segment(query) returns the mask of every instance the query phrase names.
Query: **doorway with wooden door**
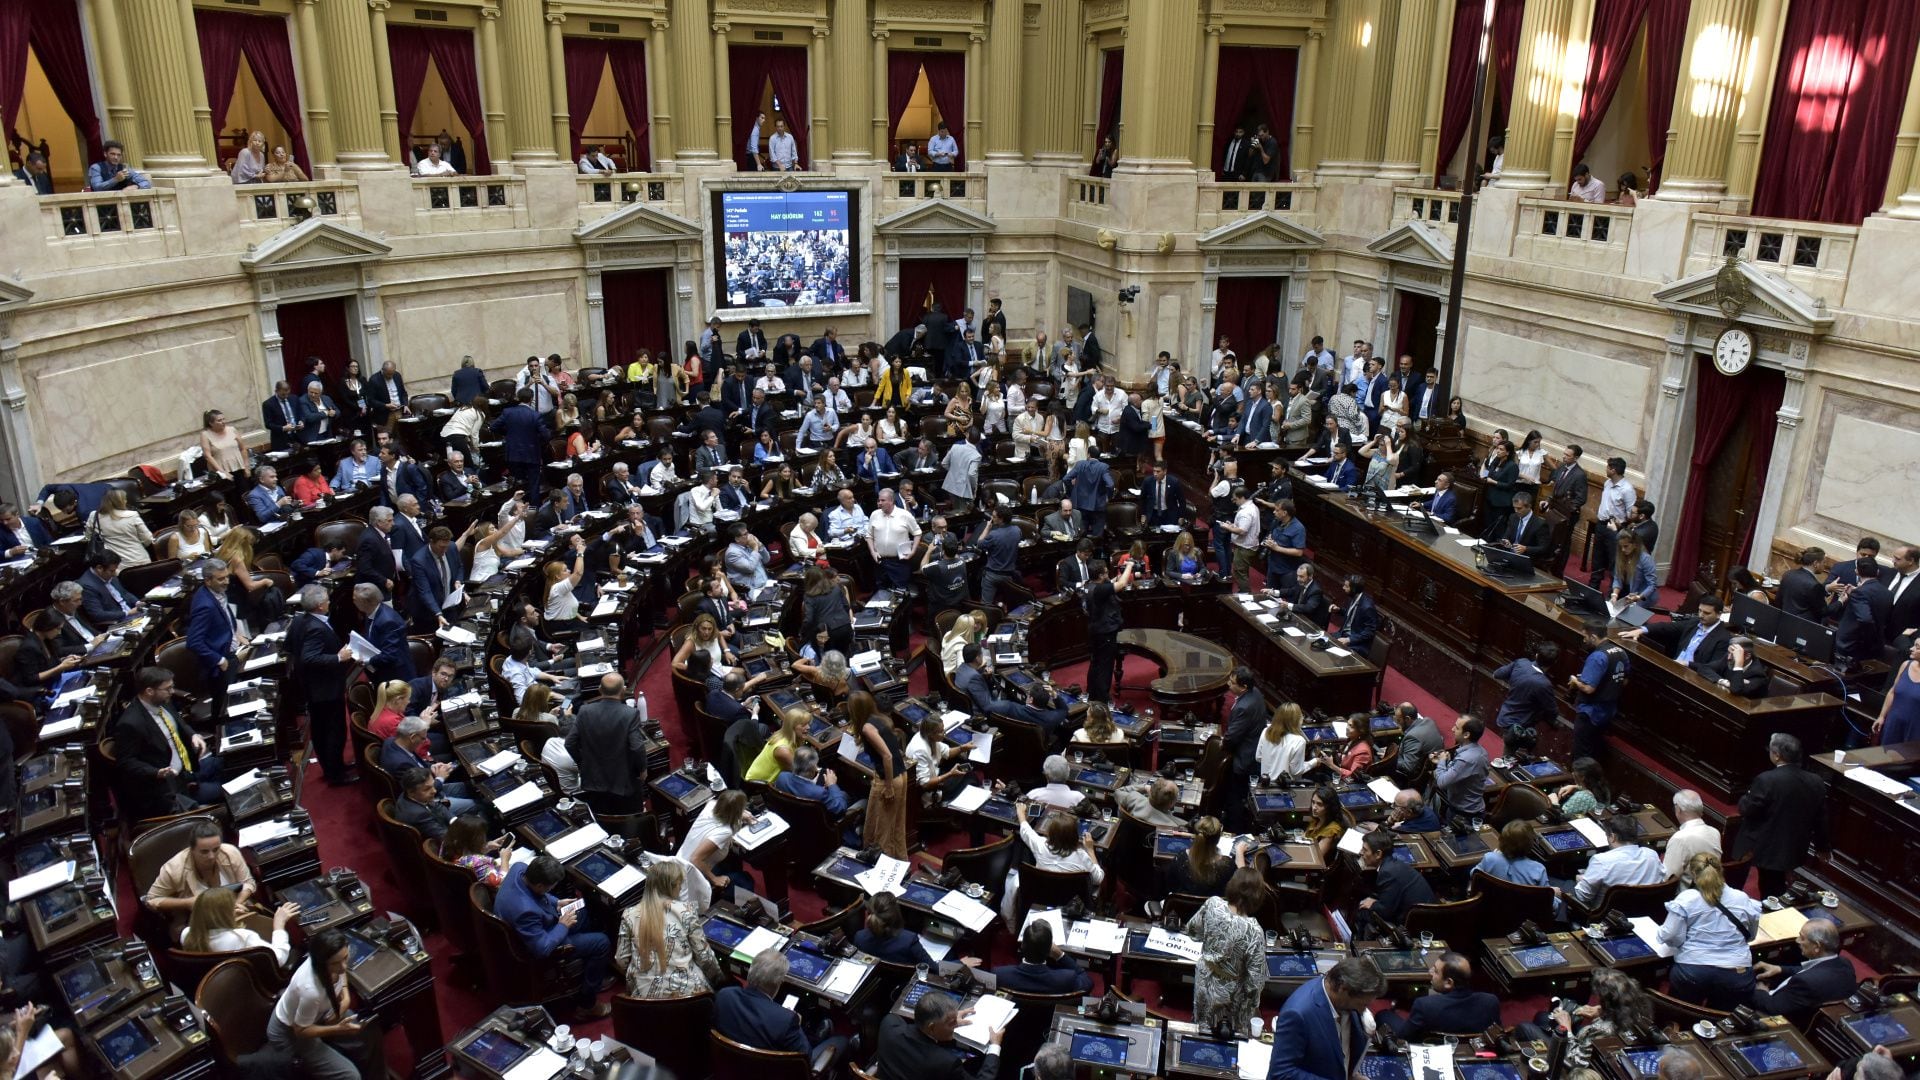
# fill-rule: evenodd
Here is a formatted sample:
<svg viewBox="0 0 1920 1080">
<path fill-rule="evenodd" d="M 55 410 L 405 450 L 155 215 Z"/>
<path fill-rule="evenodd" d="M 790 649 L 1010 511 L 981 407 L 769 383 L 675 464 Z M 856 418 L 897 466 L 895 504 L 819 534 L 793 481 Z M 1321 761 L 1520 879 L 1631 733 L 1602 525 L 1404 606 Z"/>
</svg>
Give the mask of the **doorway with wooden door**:
<svg viewBox="0 0 1920 1080">
<path fill-rule="evenodd" d="M 1731 378 L 1719 372 L 1708 355 L 1697 356 L 1695 422 L 1691 467 L 1685 500 L 1675 521 L 1674 543 L 1667 584 L 1683 590 L 1696 583 L 1716 596 L 1726 593 L 1728 573 L 1745 563 L 1754 540 L 1754 526 L 1768 476 L 1778 409 L 1784 397 L 1785 377 L 1782 371 L 1755 366 Z"/>
</svg>

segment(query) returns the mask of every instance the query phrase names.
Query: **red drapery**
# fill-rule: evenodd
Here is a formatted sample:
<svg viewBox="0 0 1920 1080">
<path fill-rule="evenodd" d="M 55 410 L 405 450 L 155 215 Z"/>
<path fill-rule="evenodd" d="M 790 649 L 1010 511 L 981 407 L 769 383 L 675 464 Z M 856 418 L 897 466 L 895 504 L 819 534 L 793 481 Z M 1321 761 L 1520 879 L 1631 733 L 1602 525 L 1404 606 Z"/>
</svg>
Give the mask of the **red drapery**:
<svg viewBox="0 0 1920 1080">
<path fill-rule="evenodd" d="M 15 123 L 24 93 L 24 85 L 27 66 L 31 16 L 25 4 L 0 4 L 0 131 L 11 145 L 15 132 Z"/>
<path fill-rule="evenodd" d="M 1598 131 L 1625 73 L 1627 61 L 1643 25 L 1650 0 L 1597 0 L 1589 42 L 1586 71 L 1573 145 L 1572 162 L 1582 162 Z"/>
<path fill-rule="evenodd" d="M 1770 369 L 1752 368 L 1746 374 L 1746 379 L 1753 383 L 1747 396 L 1747 421 L 1752 437 L 1751 460 L 1757 463 L 1758 473 L 1752 490 L 1762 491 L 1767 480 L 1774 440 L 1778 431 L 1777 414 L 1783 402 L 1786 380 L 1783 373 Z M 1737 558 L 1742 565 L 1749 557 L 1755 536 L 1755 515 L 1749 514 L 1743 518 L 1744 534 Z"/>
<path fill-rule="evenodd" d="M 1256 102 L 1275 138 L 1278 150 L 1272 176 L 1276 180 L 1291 179 L 1290 155 L 1298 50 L 1239 46 L 1230 46 L 1219 49 L 1212 168 L 1217 175 L 1224 170 L 1226 147 L 1233 129 L 1251 104 Z M 1250 124 L 1247 129 L 1250 135 L 1255 129 Z"/>
<path fill-rule="evenodd" d="M 770 79 L 774 93 L 779 99 L 789 131 L 794 136 L 799 164 L 804 170 L 810 162 L 807 111 L 808 56 L 805 48 L 732 44 L 729 48 L 731 120 L 733 128 L 733 154 L 738 168 L 745 172 L 750 168 L 745 155 L 746 138 L 759 111 L 763 87 Z M 760 151 L 766 155 L 773 130 L 771 118 L 761 132 Z"/>
<path fill-rule="evenodd" d="M 1685 591 L 1697 574 L 1711 465 L 1744 418 L 1751 432 L 1753 460 L 1760 463 L 1755 488 L 1763 484 L 1772 445 L 1776 413 L 1784 396 L 1784 378 L 1761 369 L 1731 379 L 1719 374 L 1710 357 L 1703 354 L 1696 357 L 1695 383 L 1696 387 L 1695 432 L 1690 475 L 1676 529 L 1667 585 Z M 1747 543 L 1751 541 L 1752 520 L 1749 515 Z"/>
<path fill-rule="evenodd" d="M 607 42 L 602 39 L 568 37 L 563 39 L 563 53 L 572 157 L 578 158 L 583 151 L 582 134 L 587 119 L 593 108 L 608 56 Z"/>
<path fill-rule="evenodd" d="M 639 349 L 647 349 L 656 356 L 677 354 L 672 345 L 667 300 L 669 282 L 666 268 L 609 272 L 602 275 L 603 312 L 608 367 L 618 368 L 633 362 Z"/>
<path fill-rule="evenodd" d="M 284 17 L 197 9 L 195 19 L 211 113 L 211 122 L 217 141 L 222 133 L 234 87 L 238 80 L 240 58 L 245 56 L 270 111 L 288 133 L 289 152 L 304 172 L 312 174 L 304 141 L 298 89 Z"/>
<path fill-rule="evenodd" d="M 1493 30 L 1493 44 L 1492 65 L 1495 79 L 1492 99 L 1488 104 L 1488 135 L 1505 133 L 1511 99 L 1526 0 L 1501 0 L 1496 12 Z"/>
<path fill-rule="evenodd" d="M 345 363 L 352 356 L 344 298 L 333 297 L 279 305 L 276 312 L 284 369 L 282 376 L 297 387 L 309 369 L 307 358 L 317 356 L 326 361 L 328 371 L 337 373 L 345 370 Z"/>
<path fill-rule="evenodd" d="M 1119 120 L 1124 66 L 1124 49 L 1111 49 L 1103 52 L 1103 62 L 1098 120 L 1095 136 L 1095 153 L 1099 145 L 1112 135 Z"/>
<path fill-rule="evenodd" d="M 1855 225 L 1881 205 L 1920 31 L 1920 6 L 1909 0 L 1826 0 L 1789 6 L 1753 199 L 1754 215 Z"/>
<path fill-rule="evenodd" d="M 888 133 L 896 133 L 917 83 L 923 60 L 924 54 L 918 52 L 889 50 L 887 54 L 887 81 Z M 904 147 L 900 147 L 895 156 L 904 153 Z"/>
<path fill-rule="evenodd" d="M 900 327 L 915 325 L 925 316 L 930 289 L 934 299 L 946 312 L 957 315 L 966 305 L 967 261 L 963 258 L 942 258 L 938 259 L 901 259 L 899 265 L 898 313 Z"/>
<path fill-rule="evenodd" d="M 1657 188 L 1666 145 L 1690 10 L 1691 0 L 1653 0 L 1646 17 L 1646 115 L 1650 148 L 1651 175 L 1648 181 L 1648 194 Z"/>
<path fill-rule="evenodd" d="M 1221 277 L 1217 282 L 1213 340 L 1227 334 L 1236 356 L 1250 361 L 1260 350 L 1276 341 L 1282 289 L 1277 278 L 1261 277 Z"/>
<path fill-rule="evenodd" d="M 959 149 L 954 165 L 955 170 L 965 169 L 965 138 L 966 118 L 965 109 L 965 55 L 958 52 L 936 52 L 925 54 L 922 59 L 932 98 Z"/>
<path fill-rule="evenodd" d="M 28 41 L 56 97 L 81 136 L 88 164 L 103 158 L 101 123 L 94 104 L 84 36 L 75 0 L 43 0 L 37 3 L 23 3 L 13 0 L 0 6 L 26 10 Z M 9 134 L 24 91 L 25 51 L 19 54 L 18 83 L 6 83 L 4 61 L 0 61 L 0 109 L 10 102 L 12 111 L 6 113 Z"/>
<path fill-rule="evenodd" d="M 492 173 L 480 100 L 471 31 L 389 25 L 388 35 L 395 87 L 396 105 L 404 152 L 408 152 L 412 122 L 425 81 L 429 59 L 438 71 L 456 115 L 472 137 L 471 174 L 488 175 Z"/>
<path fill-rule="evenodd" d="M 608 55 L 611 65 L 611 73 L 634 143 L 634 161 L 626 164 L 631 171 L 651 171 L 651 161 L 649 109 L 645 44 L 637 41 L 614 41 L 608 43 Z"/>
<path fill-rule="evenodd" d="M 1470 126 L 1474 77 L 1478 58 L 1478 43 L 1487 0 L 1459 0 L 1456 9 L 1447 70 L 1435 177 L 1442 176 Z M 1492 30 L 1489 61 L 1494 77 L 1491 100 L 1487 102 L 1487 136 L 1504 133 L 1525 6 L 1524 0 L 1499 0 Z"/>
</svg>

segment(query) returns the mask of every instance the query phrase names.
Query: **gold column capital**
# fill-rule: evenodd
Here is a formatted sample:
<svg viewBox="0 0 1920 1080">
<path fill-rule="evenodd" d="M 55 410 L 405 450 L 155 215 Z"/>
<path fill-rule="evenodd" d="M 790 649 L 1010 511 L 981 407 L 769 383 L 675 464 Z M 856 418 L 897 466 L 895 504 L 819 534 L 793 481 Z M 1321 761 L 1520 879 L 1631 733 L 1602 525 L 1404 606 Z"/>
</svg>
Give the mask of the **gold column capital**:
<svg viewBox="0 0 1920 1080">
<path fill-rule="evenodd" d="M 1204 33 L 1211 37 L 1223 37 L 1226 27 L 1222 24 L 1208 24 L 1203 29 Z"/>
<path fill-rule="evenodd" d="M 391 0 L 367 0 L 368 6 L 370 10 L 383 12 L 391 9 Z M 314 2 L 314 0 L 303 0 L 303 2 Z"/>
<path fill-rule="evenodd" d="M 970 44 L 976 45 L 985 43 L 987 39 L 984 33 L 975 30 L 969 33 L 968 39 Z"/>
<path fill-rule="evenodd" d="M 655 32 L 665 32 L 671 28 L 671 22 L 666 18 L 663 17 L 650 20 L 649 25 L 650 29 Z"/>
<path fill-rule="evenodd" d="M 724 20 L 714 22 L 709 26 L 712 33 L 725 35 L 731 31 L 731 24 Z"/>
<path fill-rule="evenodd" d="M 875 41 L 886 42 L 890 37 L 890 31 L 885 28 L 876 28 L 871 31 L 871 35 Z"/>
<path fill-rule="evenodd" d="M 568 17 L 566 12 L 559 10 L 549 9 L 544 16 L 546 22 L 551 25 L 562 25 L 566 22 Z"/>
<path fill-rule="evenodd" d="M 817 39 L 826 38 L 830 36 L 830 32 L 828 28 L 823 26 L 814 26 L 812 29 L 812 36 Z"/>
<path fill-rule="evenodd" d="M 500 20 L 501 13 L 498 7 L 484 7 L 479 10 L 479 15 L 482 19 L 490 22 Z"/>
</svg>

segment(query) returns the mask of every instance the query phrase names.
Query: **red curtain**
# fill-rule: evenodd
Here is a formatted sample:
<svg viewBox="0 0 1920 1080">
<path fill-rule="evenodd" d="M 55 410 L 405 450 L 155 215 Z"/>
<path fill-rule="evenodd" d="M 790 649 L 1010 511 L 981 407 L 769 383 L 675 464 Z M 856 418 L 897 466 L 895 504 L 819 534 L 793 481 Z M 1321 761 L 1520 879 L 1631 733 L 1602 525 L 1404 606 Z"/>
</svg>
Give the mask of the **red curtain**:
<svg viewBox="0 0 1920 1080">
<path fill-rule="evenodd" d="M 1597 133 L 1625 73 L 1627 61 L 1643 25 L 1650 0 L 1598 0 L 1590 34 L 1586 71 L 1573 145 L 1572 162 L 1582 162 Z"/>
<path fill-rule="evenodd" d="M 297 388 L 308 370 L 307 358 L 317 356 L 326 361 L 328 370 L 337 373 L 344 370 L 345 363 L 352 355 L 344 297 L 335 297 L 279 305 L 276 313 L 280 337 L 284 370 L 282 376 Z"/>
<path fill-rule="evenodd" d="M 888 132 L 897 139 L 897 131 L 918 81 L 925 53 L 900 50 L 889 50 L 887 54 L 887 84 Z M 905 151 L 903 147 L 895 154 L 896 158 Z"/>
<path fill-rule="evenodd" d="M 1222 334 L 1227 335 L 1237 356 L 1250 360 L 1262 349 L 1276 341 L 1281 299 L 1281 287 L 1277 278 L 1261 277 L 1221 277 L 1217 282 L 1213 340 Z"/>
<path fill-rule="evenodd" d="M 1291 179 L 1290 156 L 1298 49 L 1229 46 L 1219 49 L 1219 70 L 1214 118 L 1213 170 L 1218 173 L 1224 169 L 1226 147 L 1233 129 L 1252 103 L 1256 105 L 1273 132 L 1278 149 L 1272 177 L 1277 180 Z M 1248 126 L 1249 135 L 1255 128 Z"/>
<path fill-rule="evenodd" d="M 601 39 L 568 37 L 563 39 L 563 51 L 572 157 L 577 159 L 583 151 L 582 132 L 587 119 L 593 108 L 608 56 L 607 42 Z"/>
<path fill-rule="evenodd" d="M 1689 479 L 1676 531 L 1667 585 L 1684 591 L 1696 577 L 1709 480 L 1709 468 L 1744 418 L 1749 427 L 1754 459 L 1762 472 L 1754 489 L 1764 485 L 1766 465 L 1770 458 L 1777 412 L 1784 396 L 1784 378 L 1772 371 L 1756 370 L 1732 379 L 1719 374 L 1710 357 L 1701 353 L 1696 359 L 1695 383 L 1696 387 L 1695 434 Z M 1746 544 L 1751 542 L 1752 518 L 1748 515 Z"/>
<path fill-rule="evenodd" d="M 760 106 L 762 88 L 769 79 L 775 94 L 780 100 L 789 130 L 795 138 L 797 155 L 802 169 L 810 163 L 807 118 L 808 57 L 806 48 L 748 45 L 730 45 L 729 52 L 731 113 L 734 130 L 733 151 L 737 167 L 743 171 L 750 169 L 745 156 L 746 137 Z M 761 153 L 766 153 L 772 130 L 771 121 L 761 132 Z"/>
<path fill-rule="evenodd" d="M 638 349 L 647 348 L 656 356 L 678 354 L 673 348 L 667 302 L 669 284 L 668 271 L 662 268 L 607 272 L 602 275 L 602 310 L 604 319 L 608 367 L 619 368 L 634 361 Z"/>
<path fill-rule="evenodd" d="M 922 58 L 932 98 L 959 149 L 954 165 L 955 170 L 965 169 L 965 130 L 966 124 L 965 55 L 958 52 L 935 52 L 925 54 Z"/>
<path fill-rule="evenodd" d="M 1789 6 L 1751 210 L 1756 215 L 1856 225 L 1882 204 L 1920 29 L 1920 6 L 1909 0 L 1826 0 Z"/>
<path fill-rule="evenodd" d="M 1646 19 L 1646 114 L 1650 146 L 1651 175 L 1648 182 L 1648 194 L 1657 188 L 1665 151 L 1692 0 L 1653 0 Z"/>
<path fill-rule="evenodd" d="M 312 175 L 304 140 L 298 89 L 285 21 L 282 17 L 196 9 L 195 19 L 216 142 L 222 133 L 243 55 L 249 64 L 270 110 L 288 134 L 289 151 L 304 172 Z"/>
<path fill-rule="evenodd" d="M 399 125 L 404 149 L 411 141 L 411 125 L 424 84 L 429 59 L 437 69 L 456 115 L 472 137 L 471 174 L 489 176 L 492 172 L 480 100 L 471 31 L 389 25 L 388 33 Z"/>
<path fill-rule="evenodd" d="M 1783 402 L 1786 382 L 1784 373 L 1772 369 L 1750 368 L 1743 378 L 1751 384 L 1747 398 L 1747 422 L 1751 436 L 1752 451 L 1751 460 L 1757 463 L 1758 474 L 1751 490 L 1764 491 L 1769 469 L 1773 445 L 1778 429 L 1777 414 Z M 1755 533 L 1755 514 L 1746 514 L 1743 519 L 1744 534 L 1737 559 L 1743 565 L 1750 555 Z"/>
<path fill-rule="evenodd" d="M 1493 98 L 1488 104 L 1488 136 L 1505 133 L 1511 99 L 1526 0 L 1501 0 L 1495 14 L 1491 57 L 1494 76 Z"/>
<path fill-rule="evenodd" d="M 608 43 L 608 56 L 611 63 L 611 73 L 634 144 L 634 160 L 626 164 L 630 171 L 651 171 L 649 99 L 647 91 L 647 69 L 644 43 L 635 41 L 614 41 Z"/>
<path fill-rule="evenodd" d="M 1476 70 L 1478 42 L 1484 18 L 1485 0 L 1459 0 L 1455 8 L 1453 29 L 1449 50 L 1435 172 L 1435 184 L 1444 175 L 1455 151 L 1470 126 L 1474 75 Z"/>
<path fill-rule="evenodd" d="M 964 258 L 943 258 L 939 259 L 901 259 L 899 265 L 898 315 L 900 327 L 915 325 L 925 316 L 930 289 L 932 297 L 949 313 L 956 315 L 966 306 L 967 262 Z"/>
<path fill-rule="evenodd" d="M 1113 133 L 1119 121 L 1124 63 L 1124 49 L 1111 49 L 1103 52 L 1103 64 L 1100 88 L 1100 103 L 1095 139 L 1096 146 L 1091 152 L 1097 152 L 1098 146 Z"/>
<path fill-rule="evenodd" d="M 98 162 L 103 158 L 101 123 L 94 106 L 86 48 L 76 0 L 44 0 L 38 3 L 18 5 L 16 1 L 5 6 L 26 6 L 30 11 L 29 42 L 57 99 L 81 135 L 89 163 Z"/>
<path fill-rule="evenodd" d="M 0 4 L 0 131 L 11 145 L 15 132 L 15 122 L 22 102 L 27 66 L 31 16 L 26 4 Z"/>
</svg>

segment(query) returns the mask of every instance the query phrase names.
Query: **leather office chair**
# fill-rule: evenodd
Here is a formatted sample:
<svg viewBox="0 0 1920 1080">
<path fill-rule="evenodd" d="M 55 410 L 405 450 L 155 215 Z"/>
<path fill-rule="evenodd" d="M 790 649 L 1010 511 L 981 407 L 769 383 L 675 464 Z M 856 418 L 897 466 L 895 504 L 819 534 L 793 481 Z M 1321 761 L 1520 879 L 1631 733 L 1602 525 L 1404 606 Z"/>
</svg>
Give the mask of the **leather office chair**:
<svg viewBox="0 0 1920 1080">
<path fill-rule="evenodd" d="M 0 724 L 4 724 L 14 750 L 13 757 L 16 765 L 35 755 L 38 751 L 37 743 L 41 722 L 32 706 L 24 702 L 2 702 L 0 706 Z M 0 671 L 11 671 L 12 656 L 0 656 Z M 12 639 L 17 650 L 18 636 Z"/>
<path fill-rule="evenodd" d="M 1716 1023 L 1729 1017 L 1730 1013 L 1686 1002 L 1651 987 L 1645 987 L 1646 991 L 1652 1001 L 1655 1022 L 1659 1025 L 1677 1024 L 1687 1028 L 1701 1019 Z"/>
<path fill-rule="evenodd" d="M 812 1056 L 790 1051 L 770 1051 L 744 1045 L 710 1029 L 708 1043 L 711 1059 L 711 1075 L 714 1080 L 809 1080 L 830 1075 L 838 1055 L 836 1047 L 818 1047 Z"/>
<path fill-rule="evenodd" d="M 1086 899 L 1092 894 L 1091 873 L 1086 871 L 1049 871 L 1034 865 L 1021 865 L 1018 869 L 1019 892 L 1017 914 L 1024 921 L 1027 912 L 1034 906 L 1049 907 L 1060 907 L 1077 898 Z"/>
<path fill-rule="evenodd" d="M 205 729 L 211 722 L 211 701 L 207 694 L 207 687 L 198 657 L 187 646 L 184 637 L 178 637 L 162 644 L 156 651 L 153 662 L 174 674 L 176 691 L 189 697 L 195 703 L 185 711 L 188 723 L 197 729 Z"/>
<path fill-rule="evenodd" d="M 440 856 L 438 842 L 429 840 L 422 843 L 420 849 L 420 865 L 441 932 L 445 934 L 455 951 L 454 960 L 456 966 L 476 952 L 479 944 L 472 911 L 467 894 L 469 888 L 476 883 L 474 873 L 467 868 L 445 860 Z"/>
<path fill-rule="evenodd" d="M 174 947 L 156 955 L 157 962 L 172 983 L 183 988 L 198 988 L 213 969 L 225 963 L 237 960 L 245 964 L 252 972 L 257 985 L 277 992 L 284 987 L 288 977 L 281 972 L 274 952 L 270 948 L 258 947 L 222 952 L 200 952 Z"/>
<path fill-rule="evenodd" d="M 1554 891 L 1548 887 L 1515 884 L 1476 870 L 1470 874 L 1470 890 L 1486 898 L 1481 907 L 1478 928 L 1473 935 L 1475 939 L 1504 936 L 1530 920 L 1545 927 L 1554 921 Z"/>
<path fill-rule="evenodd" d="M 981 885 L 996 892 L 1003 889 L 1006 873 L 1023 848 L 1016 848 L 1017 835 L 1008 835 L 980 846 L 949 851 L 941 860 L 942 870 L 958 870 L 964 880 Z"/>
<path fill-rule="evenodd" d="M 376 805 L 376 827 L 388 855 L 390 872 L 402 888 L 403 899 L 400 906 L 426 929 L 438 922 L 430 900 L 423 903 L 416 890 L 410 887 L 423 879 L 426 872 L 422 850 L 425 838 L 417 828 L 397 820 L 393 799 L 383 799 Z"/>
<path fill-rule="evenodd" d="M 1518 819 L 1536 820 L 1543 814 L 1554 814 L 1558 811 L 1547 796 L 1536 788 L 1525 784 L 1513 784 L 1503 789 L 1488 813 L 1486 819 L 1497 827 Z"/>
<path fill-rule="evenodd" d="M 234 959 L 214 966 L 200 981 L 193 1001 L 205 1015 L 217 1051 L 228 1066 L 238 1069 L 244 1056 L 255 1052 L 266 1046 L 266 1027 L 278 1001 L 278 988 L 261 984 L 251 964 L 244 960 Z"/>
<path fill-rule="evenodd" d="M 527 952 L 517 931 L 493 911 L 493 891 L 475 883 L 469 887 L 469 900 L 490 994 L 499 1002 L 543 1004 L 573 997 L 584 975 L 584 966 L 573 945 L 562 944 L 544 959 L 535 958 Z"/>
<path fill-rule="evenodd" d="M 132 840 L 127 849 L 127 861 L 137 903 L 135 930 L 158 952 L 178 945 L 169 918 L 152 908 L 142 899 L 151 887 L 165 863 L 190 846 L 192 830 L 201 823 L 219 823 L 213 815 L 201 811 L 161 819 Z"/>
<path fill-rule="evenodd" d="M 611 1020 L 614 1037 L 622 1043 L 649 1054 L 673 1076 L 696 1077 L 709 1074 L 711 1053 L 707 1042 L 689 1033 L 710 1029 L 714 994 L 706 992 L 682 997 L 642 999 L 616 993 L 611 1002 Z"/>
<path fill-rule="evenodd" d="M 1453 950 L 1470 952 L 1481 916 L 1480 909 L 1489 900 L 1485 895 L 1477 894 L 1458 901 L 1412 905 L 1405 919 L 1406 930 L 1416 935 L 1423 931 L 1432 932 L 1437 939 L 1446 942 Z"/>
<path fill-rule="evenodd" d="M 1569 893 L 1566 899 L 1570 911 L 1578 918 L 1584 913 L 1584 921 L 1592 921 L 1603 917 L 1610 912 L 1618 911 L 1629 917 L 1645 917 L 1653 919 L 1656 923 L 1664 920 L 1667 902 L 1676 898 L 1680 887 L 1679 878 L 1670 878 L 1665 881 L 1644 885 L 1613 884 L 1606 887 L 1591 906 L 1581 904 Z"/>
<path fill-rule="evenodd" d="M 786 845 L 786 857 L 793 872 L 803 878 L 838 846 L 844 829 L 851 825 L 857 827 L 863 815 L 864 807 L 858 804 L 850 808 L 843 821 L 828 813 L 824 801 L 797 798 L 769 785 L 763 793 L 768 806 L 788 822 L 790 830 Z"/>
</svg>

